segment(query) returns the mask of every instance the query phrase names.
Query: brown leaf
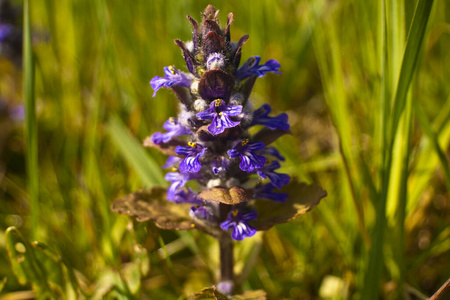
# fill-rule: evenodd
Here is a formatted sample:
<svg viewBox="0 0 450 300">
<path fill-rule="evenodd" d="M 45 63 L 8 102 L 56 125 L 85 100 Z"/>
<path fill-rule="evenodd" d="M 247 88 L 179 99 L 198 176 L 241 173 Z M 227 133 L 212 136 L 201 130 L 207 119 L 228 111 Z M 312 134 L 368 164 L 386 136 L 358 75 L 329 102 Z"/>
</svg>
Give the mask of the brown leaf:
<svg viewBox="0 0 450 300">
<path fill-rule="evenodd" d="M 153 189 L 135 192 L 114 201 L 111 206 L 111 210 L 120 214 L 127 215 L 135 217 L 137 221 L 142 222 L 152 220 L 159 228 L 173 230 L 187 230 L 195 228 L 196 225 L 189 215 L 191 204 L 176 204 L 171 202 L 166 199 L 166 189 L 159 187 L 154 187 Z"/>
<path fill-rule="evenodd" d="M 230 189 L 219 187 L 213 187 L 215 188 L 208 189 L 201 192 L 198 196 L 202 199 L 207 201 L 211 201 L 220 202 L 229 205 L 235 205 L 240 203 L 251 199 L 254 193 L 250 190 L 248 190 L 238 187 L 233 187 Z"/>
<path fill-rule="evenodd" d="M 181 146 L 185 147 L 188 146 L 187 142 L 184 140 L 178 138 L 174 138 L 167 143 L 163 143 L 157 144 L 153 143 L 151 139 L 151 136 L 147 137 L 142 144 L 146 147 L 150 147 L 155 148 L 162 152 L 164 154 L 172 156 L 176 156 L 184 158 L 184 156 L 179 156 L 181 155 L 176 154 L 175 150 L 177 146 Z"/>
<path fill-rule="evenodd" d="M 189 299 L 193 300 L 202 299 L 222 300 L 229 300 L 229 298 L 222 294 L 223 293 L 218 292 L 216 286 L 212 286 L 212 287 L 205 288 L 201 291 L 190 296 Z"/>
<path fill-rule="evenodd" d="M 224 300 L 266 300 L 266 292 L 262 290 L 250 291 L 246 291 L 242 294 L 238 295 L 235 295 L 228 297 L 217 291 L 217 286 L 213 286 L 208 288 L 204 288 L 201 292 L 196 293 L 188 298 L 194 300 L 201 299 Z"/>
<path fill-rule="evenodd" d="M 295 179 L 291 179 L 291 182 L 280 191 L 287 193 L 289 196 L 285 203 L 283 203 L 267 200 L 255 199 L 255 208 L 258 214 L 258 218 L 250 223 L 253 226 L 258 230 L 267 230 L 277 224 L 288 222 L 300 215 L 304 214 L 320 203 L 320 200 L 328 194 L 320 186 L 313 184 L 309 185 L 303 182 L 299 182 Z"/>
</svg>

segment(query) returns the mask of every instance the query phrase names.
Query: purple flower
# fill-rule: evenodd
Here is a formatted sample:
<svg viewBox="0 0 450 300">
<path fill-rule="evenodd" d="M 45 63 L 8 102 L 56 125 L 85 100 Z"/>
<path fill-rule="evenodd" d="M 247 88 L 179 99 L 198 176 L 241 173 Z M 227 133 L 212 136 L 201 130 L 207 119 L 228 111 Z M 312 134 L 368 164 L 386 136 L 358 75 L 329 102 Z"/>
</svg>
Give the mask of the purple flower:
<svg viewBox="0 0 450 300">
<path fill-rule="evenodd" d="M 164 143 L 168 143 L 174 136 L 188 135 L 192 133 L 190 129 L 180 124 L 179 124 L 177 119 L 170 117 L 169 120 L 164 123 L 163 128 L 167 130 L 167 132 L 166 133 L 162 133 L 158 132 L 154 133 L 151 138 L 152 142 L 156 144 Z"/>
<path fill-rule="evenodd" d="M 156 93 L 162 86 L 167 88 L 173 86 L 171 85 L 176 85 L 185 87 L 190 88 L 192 81 L 192 77 L 190 74 L 184 73 L 178 70 L 172 66 L 164 67 L 164 71 L 166 76 L 164 77 L 155 76 L 150 82 L 151 85 L 154 91 L 153 96 L 155 98 Z"/>
<path fill-rule="evenodd" d="M 198 218 L 196 219 L 212 221 L 215 219 L 215 216 L 211 207 L 198 205 L 194 205 L 196 206 L 192 206 L 190 212 L 191 217 Z"/>
<path fill-rule="evenodd" d="M 196 194 L 190 189 L 179 189 L 175 194 L 173 199 L 172 202 L 179 203 L 189 203 L 197 205 L 203 205 L 204 203 L 203 199 L 198 198 Z"/>
<path fill-rule="evenodd" d="M 258 175 L 264 179 L 268 177 L 271 181 L 273 185 L 277 187 L 279 190 L 284 185 L 288 184 L 290 180 L 290 176 L 286 174 L 281 174 L 274 172 L 274 170 L 280 168 L 280 163 L 277 161 L 271 161 L 271 162 L 264 166 L 264 167 L 257 171 Z"/>
<path fill-rule="evenodd" d="M 261 154 L 265 155 L 269 155 L 274 157 L 281 161 L 285 161 L 285 159 L 279 152 L 275 147 L 268 147 L 264 149 Z"/>
<path fill-rule="evenodd" d="M 212 166 L 212 170 L 215 175 L 217 175 L 221 173 L 226 172 L 226 170 L 228 167 L 230 163 L 230 161 L 226 158 L 222 156 L 218 157 L 213 158 L 213 160 L 211 164 Z"/>
<path fill-rule="evenodd" d="M 179 155 L 185 155 L 186 157 L 180 162 L 179 168 L 182 173 L 186 173 L 188 172 L 195 173 L 201 170 L 201 165 L 198 159 L 205 154 L 206 148 L 199 144 L 195 143 L 189 143 L 189 147 L 176 146 L 175 152 Z"/>
<path fill-rule="evenodd" d="M 223 230 L 227 230 L 233 227 L 233 231 L 231 235 L 233 239 L 239 241 L 244 239 L 244 238 L 253 236 L 257 230 L 248 224 L 247 222 L 253 220 L 257 218 L 257 213 L 254 211 L 246 213 L 242 213 L 237 209 L 230 212 L 226 220 L 219 225 Z"/>
<path fill-rule="evenodd" d="M 182 158 L 175 156 L 169 156 L 169 157 L 166 161 L 166 162 L 162 167 L 166 169 L 172 167 L 176 164 L 182 161 Z"/>
<path fill-rule="evenodd" d="M 242 111 L 242 106 L 238 105 L 234 106 L 229 105 L 225 105 L 223 100 L 218 99 L 211 102 L 210 108 L 202 112 L 196 114 L 202 120 L 213 119 L 211 123 L 208 127 L 208 131 L 213 135 L 217 135 L 223 132 L 227 128 L 235 127 L 240 124 L 240 121 L 231 121 L 230 117 L 239 115 Z"/>
<path fill-rule="evenodd" d="M 253 143 L 249 143 L 248 140 L 244 140 L 244 141 L 236 143 L 236 145 L 232 149 L 227 152 L 230 157 L 233 158 L 240 156 L 241 158 L 240 169 L 244 171 L 251 172 L 255 169 L 259 169 L 263 167 L 266 162 L 266 158 L 264 156 L 258 155 L 253 151 L 263 150 L 265 147 L 262 142 Z"/>
<path fill-rule="evenodd" d="M 167 197 L 169 201 L 174 201 L 177 191 L 185 185 L 187 181 L 189 181 L 192 177 L 190 173 L 186 174 L 179 173 L 177 172 L 170 172 L 166 174 L 165 179 L 170 182 L 172 182 L 171 186 L 168 189 L 167 193 Z"/>
<path fill-rule="evenodd" d="M 263 77 L 267 72 L 271 72 L 281 74 L 278 70 L 280 68 L 280 64 L 275 60 L 272 59 L 267 61 L 264 65 L 259 65 L 261 58 L 258 56 L 251 57 L 236 71 L 235 76 L 237 80 L 242 80 L 254 75 L 256 75 L 259 77 Z"/>
<path fill-rule="evenodd" d="M 250 126 L 260 124 L 258 125 L 263 125 L 273 130 L 276 129 L 285 130 L 289 130 L 290 126 L 288 122 L 288 117 L 286 113 L 283 113 L 275 117 L 269 117 L 268 115 L 271 111 L 270 105 L 266 104 L 254 111 L 253 116 L 252 122 L 251 122 Z"/>
<path fill-rule="evenodd" d="M 288 197 L 288 194 L 284 193 L 277 193 L 273 192 L 273 189 L 277 187 L 271 183 L 266 183 L 268 184 L 258 186 L 254 188 L 254 199 L 264 199 L 271 200 L 284 203 Z"/>
</svg>

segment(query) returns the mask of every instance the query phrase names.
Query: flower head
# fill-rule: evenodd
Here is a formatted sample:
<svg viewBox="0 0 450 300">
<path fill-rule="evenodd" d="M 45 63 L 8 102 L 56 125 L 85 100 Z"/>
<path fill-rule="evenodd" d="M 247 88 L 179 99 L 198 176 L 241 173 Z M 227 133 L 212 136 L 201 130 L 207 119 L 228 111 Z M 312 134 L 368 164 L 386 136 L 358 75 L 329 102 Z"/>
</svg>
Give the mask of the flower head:
<svg viewBox="0 0 450 300">
<path fill-rule="evenodd" d="M 264 144 L 261 142 L 253 143 L 249 143 L 248 140 L 243 140 L 245 141 L 238 142 L 232 149 L 227 152 L 231 158 L 241 157 L 240 169 L 244 171 L 251 172 L 255 169 L 259 169 L 263 167 L 266 162 L 266 157 L 256 154 L 255 151 L 262 150 L 265 148 Z"/>
<path fill-rule="evenodd" d="M 218 99 L 211 102 L 210 108 L 202 112 L 197 113 L 197 117 L 203 120 L 212 119 L 211 123 L 208 127 L 208 131 L 214 135 L 217 135 L 224 132 L 225 129 L 235 127 L 241 123 L 238 121 L 233 121 L 229 118 L 239 115 L 242 111 L 242 106 L 238 105 L 233 106 L 229 105 L 225 105 L 223 100 Z"/>
<path fill-rule="evenodd" d="M 243 238 L 254 236 L 257 230 L 254 227 L 250 226 L 247 222 L 257 219 L 257 213 L 254 211 L 243 213 L 237 209 L 230 212 L 226 220 L 219 225 L 223 230 L 227 230 L 233 228 L 231 236 L 234 239 L 239 241 L 245 239 Z"/>
<path fill-rule="evenodd" d="M 272 72 L 278 74 L 282 74 L 277 70 L 280 68 L 280 64 L 274 59 L 268 60 L 264 65 L 259 65 L 261 58 L 258 56 L 251 57 L 236 71 L 235 76 L 238 80 L 243 80 L 251 76 L 256 75 L 259 77 L 263 77 L 267 72 Z"/>
<path fill-rule="evenodd" d="M 166 76 L 164 77 L 155 76 L 150 82 L 151 85 L 154 91 L 153 96 L 155 98 L 156 93 L 160 88 L 165 87 L 167 88 L 176 85 L 185 87 L 189 88 L 192 82 L 192 76 L 186 73 L 181 72 L 172 66 L 164 67 L 164 72 Z"/>
</svg>

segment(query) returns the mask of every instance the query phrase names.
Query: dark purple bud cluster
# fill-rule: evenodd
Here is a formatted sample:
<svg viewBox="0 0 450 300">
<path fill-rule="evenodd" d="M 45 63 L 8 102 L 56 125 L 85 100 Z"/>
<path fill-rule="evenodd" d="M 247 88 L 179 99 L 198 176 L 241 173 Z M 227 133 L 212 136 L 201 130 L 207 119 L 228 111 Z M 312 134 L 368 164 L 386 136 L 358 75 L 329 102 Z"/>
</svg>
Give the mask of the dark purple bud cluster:
<svg viewBox="0 0 450 300">
<path fill-rule="evenodd" d="M 178 117 L 169 119 L 164 125 L 165 133 L 158 132 L 152 135 L 150 145 L 170 155 L 165 167 L 173 168 L 172 172 L 167 173 L 166 178 L 171 184 L 167 193 L 167 200 L 177 203 L 192 203 L 190 216 L 220 230 L 230 231 L 232 239 L 239 240 L 255 235 L 256 229 L 250 224 L 259 217 L 251 205 L 253 199 L 265 199 L 280 202 L 286 201 L 287 195 L 276 191 L 290 182 L 290 176 L 276 172 L 284 159 L 275 148 L 268 145 L 290 130 L 287 115 L 269 116 L 272 108 L 266 104 L 254 111 L 249 98 L 256 79 L 270 72 L 279 74 L 280 64 L 274 59 L 260 65 L 261 58 L 257 56 L 251 57 L 240 67 L 241 49 L 249 35 L 242 36 L 237 43 L 230 41 L 230 26 L 233 20 L 233 13 L 228 14 L 227 25 L 223 28 L 219 25 L 218 12 L 213 6 L 209 5 L 204 12 L 201 24 L 187 16 L 193 27 L 192 41 L 185 43 L 175 39 L 176 44 L 181 48 L 189 73 L 185 73 L 172 66 L 164 68 L 165 77 L 155 76 L 150 83 L 155 93 L 163 87 L 172 89 L 181 103 Z M 251 135 L 247 129 L 254 126 L 263 126 L 257 134 Z M 189 181 L 196 181 L 197 185 L 192 185 Z"/>
</svg>

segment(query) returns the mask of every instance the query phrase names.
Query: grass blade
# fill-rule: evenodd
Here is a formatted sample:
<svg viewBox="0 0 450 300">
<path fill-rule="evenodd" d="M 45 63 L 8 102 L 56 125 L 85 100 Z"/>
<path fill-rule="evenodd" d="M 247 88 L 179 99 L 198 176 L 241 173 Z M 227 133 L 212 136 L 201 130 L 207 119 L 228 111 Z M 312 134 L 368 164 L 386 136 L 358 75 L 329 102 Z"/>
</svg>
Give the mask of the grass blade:
<svg viewBox="0 0 450 300">
<path fill-rule="evenodd" d="M 406 105 L 406 98 L 412 77 L 416 68 L 419 54 L 427 26 L 433 2 L 432 0 L 419 0 L 416 9 L 409 33 L 403 59 L 394 99 L 392 112 L 387 140 L 387 148 L 384 149 L 385 155 L 383 172 L 382 197 L 377 208 L 377 219 L 373 235 L 373 245 L 370 251 L 369 264 L 365 274 L 364 288 L 362 294 L 362 299 L 378 299 L 379 291 L 379 285 L 384 264 L 383 255 L 384 232 L 386 224 L 385 210 L 388 193 L 387 193 L 390 181 L 390 172 L 392 163 L 395 135 L 402 114 Z"/>
<path fill-rule="evenodd" d="M 33 238 L 36 239 L 38 236 L 39 199 L 38 154 L 38 147 L 37 145 L 38 137 L 36 115 L 36 107 L 34 93 L 34 63 L 31 39 L 30 10 L 29 0 L 25 0 L 24 4 L 23 59 L 23 66 L 24 70 L 23 74 L 25 106 L 25 120 L 26 124 L 25 131 L 26 138 L 28 185 L 29 191 L 31 215 L 31 226 Z"/>
<path fill-rule="evenodd" d="M 145 151 L 141 143 L 140 143 L 134 138 L 131 135 L 121 121 L 116 117 L 112 117 L 108 124 L 108 132 L 111 137 L 126 159 L 139 175 L 143 183 L 147 188 L 156 185 L 164 186 L 167 184 L 160 167 Z"/>
</svg>

